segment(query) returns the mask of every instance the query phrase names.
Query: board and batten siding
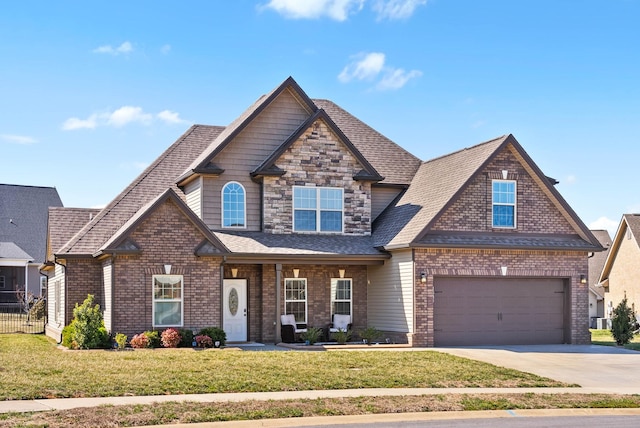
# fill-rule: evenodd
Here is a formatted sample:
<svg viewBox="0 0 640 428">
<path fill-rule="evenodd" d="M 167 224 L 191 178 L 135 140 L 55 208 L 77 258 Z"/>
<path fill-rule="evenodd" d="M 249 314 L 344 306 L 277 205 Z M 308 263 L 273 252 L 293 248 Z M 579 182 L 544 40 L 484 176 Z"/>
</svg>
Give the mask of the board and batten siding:
<svg viewBox="0 0 640 428">
<path fill-rule="evenodd" d="M 255 231 L 261 230 L 261 220 L 262 203 L 260 185 L 251 180 L 250 173 L 255 169 L 266 159 L 312 114 L 302 106 L 289 90 L 284 91 L 270 104 L 215 157 L 213 163 L 224 169 L 224 173 L 217 177 L 205 178 L 203 185 L 203 220 L 211 229 L 220 230 L 222 226 L 221 190 L 226 183 L 233 181 L 240 183 L 245 189 L 246 203 L 246 230 Z"/>
<path fill-rule="evenodd" d="M 186 185 L 184 191 L 186 198 L 186 202 L 188 206 L 198 217 L 202 218 L 202 179 L 203 178 L 199 177 L 194 180 Z"/>
<path fill-rule="evenodd" d="M 414 267 L 412 250 L 402 250 L 392 252 L 392 258 L 380 266 L 368 266 L 369 285 L 367 290 L 368 306 L 368 324 L 380 330 L 407 333 L 412 333 L 414 329 L 414 310 L 413 275 Z"/>
<path fill-rule="evenodd" d="M 371 221 L 375 220 L 394 199 L 401 193 L 402 189 L 393 187 L 386 187 L 372 186 L 372 206 Z"/>
<path fill-rule="evenodd" d="M 113 265 L 109 262 L 104 264 L 103 265 L 103 294 L 104 298 L 103 313 L 103 318 L 105 327 L 108 332 L 112 332 L 112 295 L 113 273 Z"/>
</svg>

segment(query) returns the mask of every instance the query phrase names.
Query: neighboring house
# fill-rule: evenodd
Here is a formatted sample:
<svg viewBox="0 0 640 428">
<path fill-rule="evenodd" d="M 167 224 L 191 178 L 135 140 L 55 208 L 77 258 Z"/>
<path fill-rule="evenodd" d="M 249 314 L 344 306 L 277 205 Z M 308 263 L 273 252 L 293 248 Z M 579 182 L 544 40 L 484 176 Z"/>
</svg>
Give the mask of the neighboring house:
<svg viewBox="0 0 640 428">
<path fill-rule="evenodd" d="M 418 346 L 515 343 L 588 343 L 588 286 L 580 281 L 588 272 L 588 253 L 603 250 L 597 240 L 554 188 L 555 182 L 543 174 L 511 134 L 424 163 L 329 100 L 311 100 L 291 77 L 262 97 L 227 127 L 194 125 L 110 203 L 82 226 L 61 225 L 64 210 L 51 217 L 49 259 L 50 279 L 60 287 L 50 287 L 49 298 L 57 304 L 57 324 L 49 323 L 48 334 L 59 338 L 61 328 L 71 320 L 73 305 L 93 293 L 102 306 L 107 330 L 132 335 L 149 329 L 223 327 L 230 341 L 280 341 L 280 314 L 294 314 L 297 322 L 319 327 L 327 326 L 333 314 L 350 314 L 355 332 L 369 325 L 380 329 L 391 341 Z"/>
<path fill-rule="evenodd" d="M 618 227 L 599 279 L 599 283 L 604 287 L 605 318 L 611 318 L 611 312 L 621 301 L 626 294 L 629 305 L 638 311 L 640 303 L 640 260 L 640 214 L 624 214 Z"/>
<path fill-rule="evenodd" d="M 56 189 L 51 187 L 46 187 L 0 184 L 0 305 L 11 306 L 17 305 L 17 291 L 24 291 L 26 286 L 27 292 L 39 297 L 45 292 L 46 278 L 40 274 L 39 268 L 45 260 L 47 232 L 47 219 L 49 207 L 61 207 L 62 203 Z"/>
<path fill-rule="evenodd" d="M 589 306 L 590 328 L 598 328 L 597 318 L 605 318 L 604 288 L 599 283 L 600 278 L 612 241 L 608 231 L 604 230 L 592 230 L 592 232 L 605 250 L 601 252 L 596 252 L 589 256 L 589 272 L 588 276 L 589 292 Z"/>
</svg>

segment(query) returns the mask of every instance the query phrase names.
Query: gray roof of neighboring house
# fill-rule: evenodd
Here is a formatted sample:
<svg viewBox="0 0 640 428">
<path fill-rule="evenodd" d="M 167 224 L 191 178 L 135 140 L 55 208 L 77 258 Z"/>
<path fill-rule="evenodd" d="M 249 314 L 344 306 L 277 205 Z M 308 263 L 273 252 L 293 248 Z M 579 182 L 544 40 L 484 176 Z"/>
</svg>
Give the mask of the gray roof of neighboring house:
<svg viewBox="0 0 640 428">
<path fill-rule="evenodd" d="M 640 244 L 640 214 L 624 214 L 624 218 L 635 240 Z"/>
<path fill-rule="evenodd" d="M 4 258 L 7 259 L 22 260 L 33 261 L 33 258 L 13 242 L 0 242 L 0 259 Z"/>
<path fill-rule="evenodd" d="M 44 262 L 46 254 L 48 207 L 59 207 L 63 205 L 56 189 L 52 187 L 24 186 L 20 185 L 0 184 L 0 242 L 12 242 L 29 255 L 34 262 Z"/>
<path fill-rule="evenodd" d="M 126 188 L 99 213 L 91 222 L 87 224 L 61 248 L 53 250 L 57 254 L 93 254 L 123 226 L 143 206 L 148 203 L 169 188 L 176 190 L 178 194 L 182 194 L 175 184 L 176 178 L 192 161 L 195 156 L 200 153 L 223 131 L 223 127 L 199 125 L 194 125 L 163 153 Z"/>
</svg>

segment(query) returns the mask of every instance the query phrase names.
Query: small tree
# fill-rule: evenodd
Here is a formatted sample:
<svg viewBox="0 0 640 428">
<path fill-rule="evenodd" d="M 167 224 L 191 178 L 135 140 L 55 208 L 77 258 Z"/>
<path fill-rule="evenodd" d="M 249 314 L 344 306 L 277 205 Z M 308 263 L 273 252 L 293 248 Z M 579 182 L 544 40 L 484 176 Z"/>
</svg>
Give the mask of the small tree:
<svg viewBox="0 0 640 428">
<path fill-rule="evenodd" d="M 104 325 L 102 313 L 98 304 L 93 304 L 94 300 L 94 296 L 89 294 L 81 306 L 76 303 L 73 313 L 74 317 L 72 324 L 74 332 L 73 339 L 80 349 L 87 349 L 104 347 L 109 338 Z"/>
<path fill-rule="evenodd" d="M 630 342 L 633 338 L 637 323 L 634 311 L 627 303 L 627 298 L 626 295 L 623 299 L 613 311 L 611 332 L 618 346 L 623 346 Z"/>
</svg>

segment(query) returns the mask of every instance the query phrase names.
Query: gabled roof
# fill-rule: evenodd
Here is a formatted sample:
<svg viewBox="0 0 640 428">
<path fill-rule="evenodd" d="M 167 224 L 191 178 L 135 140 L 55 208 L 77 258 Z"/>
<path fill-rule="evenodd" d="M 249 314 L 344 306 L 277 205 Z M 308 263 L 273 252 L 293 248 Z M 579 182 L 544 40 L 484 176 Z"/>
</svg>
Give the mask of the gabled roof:
<svg viewBox="0 0 640 428">
<path fill-rule="evenodd" d="M 495 248 L 532 248 L 569 249 L 591 251 L 598 251 L 602 249 L 596 239 L 573 211 L 554 187 L 552 182 L 543 174 L 512 135 L 505 135 L 498 138 L 426 162 L 420 167 L 408 189 L 377 219 L 374 225 L 374 234 L 376 245 L 389 249 L 413 246 L 439 246 L 475 248 L 486 245 Z M 551 242 L 549 236 L 544 237 L 546 241 L 537 236 L 521 236 L 515 242 L 512 238 L 489 236 L 481 237 L 474 234 L 450 234 L 446 236 L 438 234 L 426 235 L 437 220 L 458 198 L 477 174 L 481 171 L 503 150 L 509 145 L 517 154 L 534 179 L 573 226 L 580 238 L 577 242 L 573 236 L 554 236 Z"/>
<path fill-rule="evenodd" d="M 595 252 L 588 260 L 588 278 L 590 287 L 597 296 L 604 297 L 604 291 L 602 287 L 594 287 L 597 285 L 612 244 L 612 240 L 607 230 L 592 230 L 593 234 L 605 250 L 600 252 Z"/>
<path fill-rule="evenodd" d="M 36 262 L 44 262 L 46 254 L 46 244 L 48 211 L 49 207 L 61 207 L 62 203 L 56 189 L 52 187 L 46 187 L 0 184 L 0 242 L 12 242 L 29 255 L 29 258 Z"/>
<path fill-rule="evenodd" d="M 59 249 L 75 235 L 86 225 L 95 218 L 102 209 L 79 208 L 49 207 L 48 236 L 51 242 L 47 242 L 47 256 L 46 260 L 53 261 L 53 256 L 52 252 Z"/>
<path fill-rule="evenodd" d="M 267 175 L 275 173 L 282 174 L 286 173 L 275 164 L 285 151 L 303 135 L 316 121 L 321 120 L 325 122 L 329 128 L 347 148 L 364 168 L 353 177 L 357 180 L 361 180 L 380 181 L 384 179 L 358 150 L 349 139 L 337 126 L 324 110 L 321 109 L 312 115 L 276 150 L 260 165 L 251 173 L 252 176 Z"/>
<path fill-rule="evenodd" d="M 399 185 L 404 186 L 409 185 L 421 164 L 421 160 L 407 151 L 336 104 L 331 101 L 323 99 L 313 99 L 314 103 L 326 112 L 329 117 L 362 155 L 384 179 L 379 184 Z"/>
<path fill-rule="evenodd" d="M 106 242 L 102 246 L 93 256 L 98 256 L 104 253 L 113 253 L 138 251 L 137 245 L 128 239 L 131 232 L 133 231 L 162 204 L 168 201 L 173 202 L 182 213 L 203 235 L 204 239 L 208 241 L 212 246 L 218 249 L 217 253 L 229 252 L 224 246 L 211 232 L 201 219 L 194 214 L 180 198 L 173 189 L 169 188 L 167 190 L 141 208 Z M 200 243 L 200 247 L 204 244 Z"/>
<path fill-rule="evenodd" d="M 94 254 L 138 212 L 140 208 L 156 198 L 170 188 L 178 190 L 175 184 L 177 176 L 193 159 L 195 153 L 201 153 L 225 128 L 213 126 L 194 125 L 162 154 L 122 192 L 102 210 L 91 222 L 87 224 L 61 248 L 53 250 L 58 256 L 67 255 L 81 255 Z"/>
<path fill-rule="evenodd" d="M 269 93 L 262 96 L 222 131 L 214 141 L 192 162 L 189 165 L 176 180 L 179 185 L 183 184 L 194 174 L 210 172 L 206 168 L 212 168 L 208 165 L 215 157 L 222 150 L 243 130 L 273 101 L 285 90 L 290 89 L 308 110 L 310 114 L 316 112 L 317 108 L 313 102 L 304 92 L 291 76 Z"/>
<path fill-rule="evenodd" d="M 13 242 L 0 242 L 0 259 L 10 259 L 14 261 L 23 261 L 25 262 L 29 261 L 33 261 L 32 257 Z"/>
<path fill-rule="evenodd" d="M 623 239 L 632 239 L 636 244 L 640 246 L 640 214 L 624 214 L 621 220 L 615 235 L 598 281 L 600 284 L 604 284 L 607 280 Z"/>
</svg>

